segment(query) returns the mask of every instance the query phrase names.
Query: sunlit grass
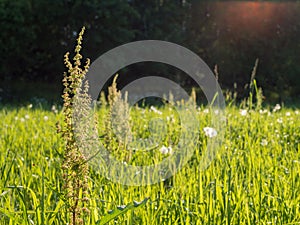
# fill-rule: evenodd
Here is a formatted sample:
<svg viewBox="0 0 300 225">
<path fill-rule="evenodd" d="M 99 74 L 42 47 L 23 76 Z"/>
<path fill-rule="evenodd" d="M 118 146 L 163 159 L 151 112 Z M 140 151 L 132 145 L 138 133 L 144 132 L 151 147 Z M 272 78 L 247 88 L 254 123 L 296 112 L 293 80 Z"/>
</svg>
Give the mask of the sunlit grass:
<svg viewBox="0 0 300 225">
<path fill-rule="evenodd" d="M 100 175 L 99 171 L 90 167 L 89 187 L 91 199 L 90 206 L 91 215 L 86 220 L 86 224 L 93 224 L 111 209 L 135 201 L 140 201 L 148 197 L 151 198 L 144 207 L 120 216 L 108 224 L 296 224 L 300 222 L 300 112 L 294 109 L 279 108 L 273 111 L 273 107 L 257 111 L 243 110 L 233 106 L 225 109 L 227 121 L 225 137 L 220 153 L 206 170 L 200 171 L 201 150 L 205 148 L 207 138 L 203 129 L 210 126 L 210 115 L 203 107 L 197 110 L 200 134 L 198 147 L 190 161 L 175 175 L 164 182 L 140 187 L 132 187 L 113 183 Z M 62 119 L 61 113 L 54 110 L 37 107 L 10 108 L 3 107 L 0 112 L 0 224 L 66 224 L 67 214 L 64 202 L 60 195 L 62 185 L 61 174 L 61 167 L 64 144 L 56 130 L 56 122 Z M 146 125 L 154 117 L 158 117 L 169 124 L 169 129 L 164 136 L 151 151 L 136 151 L 128 163 L 139 164 L 151 164 L 168 156 L 160 151 L 163 146 L 177 148 L 171 145 L 176 142 L 176 133 L 181 128 L 175 111 L 166 107 L 157 108 L 161 114 L 150 108 L 131 108 L 132 132 L 140 138 L 146 138 L 150 135 Z M 104 118 L 107 110 L 99 109 L 99 136 L 104 135 Z M 125 153 L 115 153 L 121 160 Z"/>
</svg>

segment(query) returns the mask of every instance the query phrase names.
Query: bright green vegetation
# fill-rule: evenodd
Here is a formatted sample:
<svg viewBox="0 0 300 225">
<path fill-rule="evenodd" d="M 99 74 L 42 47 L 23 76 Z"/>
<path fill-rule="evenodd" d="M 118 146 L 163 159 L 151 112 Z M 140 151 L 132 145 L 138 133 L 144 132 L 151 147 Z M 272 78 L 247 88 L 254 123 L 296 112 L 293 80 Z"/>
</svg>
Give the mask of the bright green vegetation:
<svg viewBox="0 0 300 225">
<path fill-rule="evenodd" d="M 231 106 L 226 109 L 227 124 L 225 137 L 220 153 L 205 172 L 198 169 L 202 150 L 205 149 L 207 140 L 203 128 L 210 125 L 210 114 L 203 108 L 198 109 L 200 138 L 198 146 L 189 162 L 176 175 L 161 183 L 146 186 L 134 187 L 113 183 L 100 175 L 98 171 L 91 168 L 88 181 L 90 196 L 90 214 L 85 224 L 93 224 L 110 210 L 122 205 L 133 207 L 133 202 L 150 198 L 142 207 L 127 212 L 108 224 L 206 224 L 300 224 L 300 111 L 283 108 L 274 112 L 273 108 L 259 111 L 242 111 L 238 107 Z M 63 182 L 61 168 L 64 145 L 62 138 L 56 132 L 56 122 L 62 119 L 61 111 L 55 112 L 49 108 L 41 108 L 35 107 L 12 108 L 2 107 L 0 114 L 0 224 L 67 224 L 66 205 L 60 194 Z M 132 131 L 142 138 L 148 137 L 146 126 L 152 117 L 160 117 L 164 120 L 172 115 L 176 118 L 176 113 L 166 106 L 158 109 L 163 113 L 161 115 L 148 108 L 132 108 L 130 113 L 132 118 Z M 166 142 L 168 137 L 172 138 L 173 132 L 167 132 L 165 139 L 145 157 L 140 157 L 142 152 L 133 153 L 127 163 L 138 164 L 152 164 L 154 160 L 161 159 L 167 156 L 162 154 L 158 149 L 171 142 Z M 99 108 L 99 135 L 103 136 L 107 109 Z M 179 129 L 180 124 L 176 122 L 169 122 L 174 132 Z M 117 146 L 116 142 L 110 144 Z M 179 150 L 172 146 L 175 151 Z"/>
</svg>

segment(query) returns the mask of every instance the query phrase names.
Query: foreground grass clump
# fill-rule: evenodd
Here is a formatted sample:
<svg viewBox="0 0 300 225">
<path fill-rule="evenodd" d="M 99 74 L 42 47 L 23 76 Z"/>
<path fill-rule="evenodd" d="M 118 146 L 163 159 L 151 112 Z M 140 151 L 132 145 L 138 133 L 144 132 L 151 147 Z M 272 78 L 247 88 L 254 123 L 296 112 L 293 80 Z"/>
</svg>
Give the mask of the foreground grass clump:
<svg viewBox="0 0 300 225">
<path fill-rule="evenodd" d="M 225 137 L 221 152 L 206 171 L 199 171 L 201 151 L 206 145 L 207 137 L 202 128 L 210 126 L 210 114 L 207 109 L 201 107 L 197 111 L 200 123 L 199 128 L 200 134 L 198 147 L 189 163 L 173 177 L 161 183 L 140 187 L 131 187 L 113 183 L 101 176 L 99 172 L 91 167 L 87 182 L 90 201 L 89 206 L 90 214 L 85 217 L 85 224 L 94 224 L 110 210 L 134 201 L 149 197 L 149 201 L 142 207 L 136 210 L 122 215 L 107 224 L 295 224 L 299 224 L 300 218 L 300 114 L 299 110 L 275 107 L 251 111 L 233 106 L 226 109 L 227 124 Z M 0 224 L 66 224 L 68 213 L 61 195 L 63 184 L 61 168 L 64 143 L 56 132 L 56 122 L 63 119 L 61 110 L 33 106 L 16 108 L 1 107 L 0 113 Z M 175 132 L 181 124 L 176 121 L 176 113 L 167 106 L 159 108 L 146 108 L 132 107 L 130 113 L 131 118 L 140 118 L 131 120 L 132 134 L 145 138 L 149 135 L 146 126 L 153 116 L 162 118 Z M 169 146 L 167 140 L 174 138 L 172 132 L 167 132 L 165 138 L 150 152 L 134 151 L 128 163 L 135 164 L 151 164 L 167 156 L 160 150 L 164 147 L 172 147 L 175 152 L 175 146 Z M 99 122 L 99 136 L 104 137 L 105 119 L 109 112 L 107 108 L 101 107 L 98 112 Z M 122 159 L 124 153 L 119 148 L 117 152 L 111 152 Z M 114 146 L 119 146 L 117 142 Z"/>
</svg>

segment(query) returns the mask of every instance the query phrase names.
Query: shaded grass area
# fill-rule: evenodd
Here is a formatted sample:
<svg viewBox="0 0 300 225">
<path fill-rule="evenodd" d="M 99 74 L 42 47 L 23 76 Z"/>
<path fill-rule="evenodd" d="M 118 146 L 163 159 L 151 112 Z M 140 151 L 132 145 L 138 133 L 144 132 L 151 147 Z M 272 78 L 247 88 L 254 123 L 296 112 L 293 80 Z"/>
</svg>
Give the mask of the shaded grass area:
<svg viewBox="0 0 300 225">
<path fill-rule="evenodd" d="M 37 104 L 37 103 L 44 104 L 60 103 L 62 102 L 61 98 L 62 88 L 61 82 L 54 81 L 50 82 L 42 82 L 19 80 L 5 80 L 0 82 L 0 103 L 5 104 L 9 104 L 18 105 L 34 103 Z"/>
<path fill-rule="evenodd" d="M 93 224 L 111 209 L 135 200 L 140 201 L 148 197 L 150 198 L 144 207 L 123 215 L 108 224 L 299 224 L 300 218 L 300 150 L 300 112 L 296 109 L 283 108 L 275 110 L 268 108 L 259 111 L 247 110 L 242 112 L 240 108 L 232 106 L 226 109 L 226 128 L 225 138 L 218 156 L 206 170 L 199 170 L 202 153 L 206 147 L 208 138 L 203 131 L 203 127 L 210 126 L 210 114 L 203 106 L 197 109 L 200 136 L 192 158 L 178 173 L 167 180 L 156 184 L 138 187 L 116 184 L 103 177 L 97 169 L 91 167 L 89 179 L 90 205 L 91 214 L 86 219 L 85 224 Z M 64 143 L 56 131 L 56 122 L 62 119 L 62 114 L 35 105 L 31 107 L 2 107 L 0 111 L 0 180 L 0 224 L 66 224 L 66 208 L 60 194 L 62 186 L 61 166 Z M 133 119 L 132 130 L 143 138 L 148 136 L 146 127 L 152 117 L 159 117 L 166 121 L 175 113 L 167 107 L 157 108 L 161 114 L 148 108 L 132 108 L 131 113 Z M 108 111 L 102 107 L 99 111 L 99 136 L 104 135 L 104 122 Z M 137 151 L 129 164 L 144 164 L 144 152 Z M 147 160 L 151 160 L 151 156 L 160 159 L 167 157 L 159 151 L 164 143 L 158 143 L 158 147 L 154 149 Z M 169 120 L 170 125 L 175 131 L 180 125 L 175 121 Z M 122 158 L 126 151 L 112 153 Z M 175 146 L 171 146 L 175 152 L 181 150 Z M 167 136 L 175 135 L 171 131 Z"/>
<path fill-rule="evenodd" d="M 2 80 L 0 83 L 0 104 L 3 105 L 22 106 L 33 103 L 34 104 L 38 104 L 46 106 L 50 104 L 62 104 L 62 100 L 61 96 L 63 88 L 61 82 L 62 81 L 43 82 L 19 80 Z M 281 96 L 274 91 L 268 90 L 264 95 L 268 96 L 264 99 L 265 105 L 273 105 L 277 103 L 282 103 L 289 107 L 300 107 L 300 99 L 295 96 L 284 97 L 285 101 L 281 102 Z M 208 104 L 205 96 L 200 88 L 196 88 L 197 98 L 198 104 Z M 242 88 L 238 90 L 237 97 L 235 104 L 241 101 L 248 95 L 248 90 Z M 235 90 L 230 91 L 224 91 L 224 96 L 227 93 L 231 93 L 233 94 Z M 191 93 L 192 87 L 186 88 L 187 93 Z M 151 104 L 156 104 L 155 102 L 147 101 Z M 105 88 L 104 91 L 108 91 Z"/>
</svg>

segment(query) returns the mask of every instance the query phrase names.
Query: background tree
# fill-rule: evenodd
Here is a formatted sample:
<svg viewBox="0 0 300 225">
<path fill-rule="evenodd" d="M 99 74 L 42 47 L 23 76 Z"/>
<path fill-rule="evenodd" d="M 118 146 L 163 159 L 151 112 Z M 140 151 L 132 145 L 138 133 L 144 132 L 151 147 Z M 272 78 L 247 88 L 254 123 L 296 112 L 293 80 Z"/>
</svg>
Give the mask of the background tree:
<svg viewBox="0 0 300 225">
<path fill-rule="evenodd" d="M 233 83 L 237 83 L 238 91 L 243 92 L 245 84 L 249 83 L 249 78 L 255 59 L 259 58 L 257 79 L 268 100 L 278 101 L 298 98 L 300 94 L 300 53 L 299 37 L 300 33 L 300 2 L 279 2 L 275 1 L 261 2 L 238 1 L 234 2 L 221 1 L 153 0 L 42 0 L 0 0 L 0 55 L 1 59 L 0 68 L 0 97 L 9 92 L 6 81 L 11 79 L 10 84 L 18 83 L 22 80 L 49 83 L 53 86 L 60 85 L 63 70 L 62 57 L 65 52 L 72 47 L 78 31 L 84 25 L 87 29 L 83 54 L 90 57 L 92 61 L 106 51 L 131 41 L 149 39 L 164 40 L 174 42 L 190 49 L 200 56 L 213 69 L 217 63 L 219 70 L 219 81 L 224 89 L 232 89 Z M 120 72 L 118 83 L 125 84 L 140 76 L 157 75 L 168 77 L 189 87 L 193 86 L 193 81 L 186 75 L 175 68 L 157 63 L 141 63 L 127 67 Z M 248 21 L 256 21 L 256 27 Z"/>
</svg>

